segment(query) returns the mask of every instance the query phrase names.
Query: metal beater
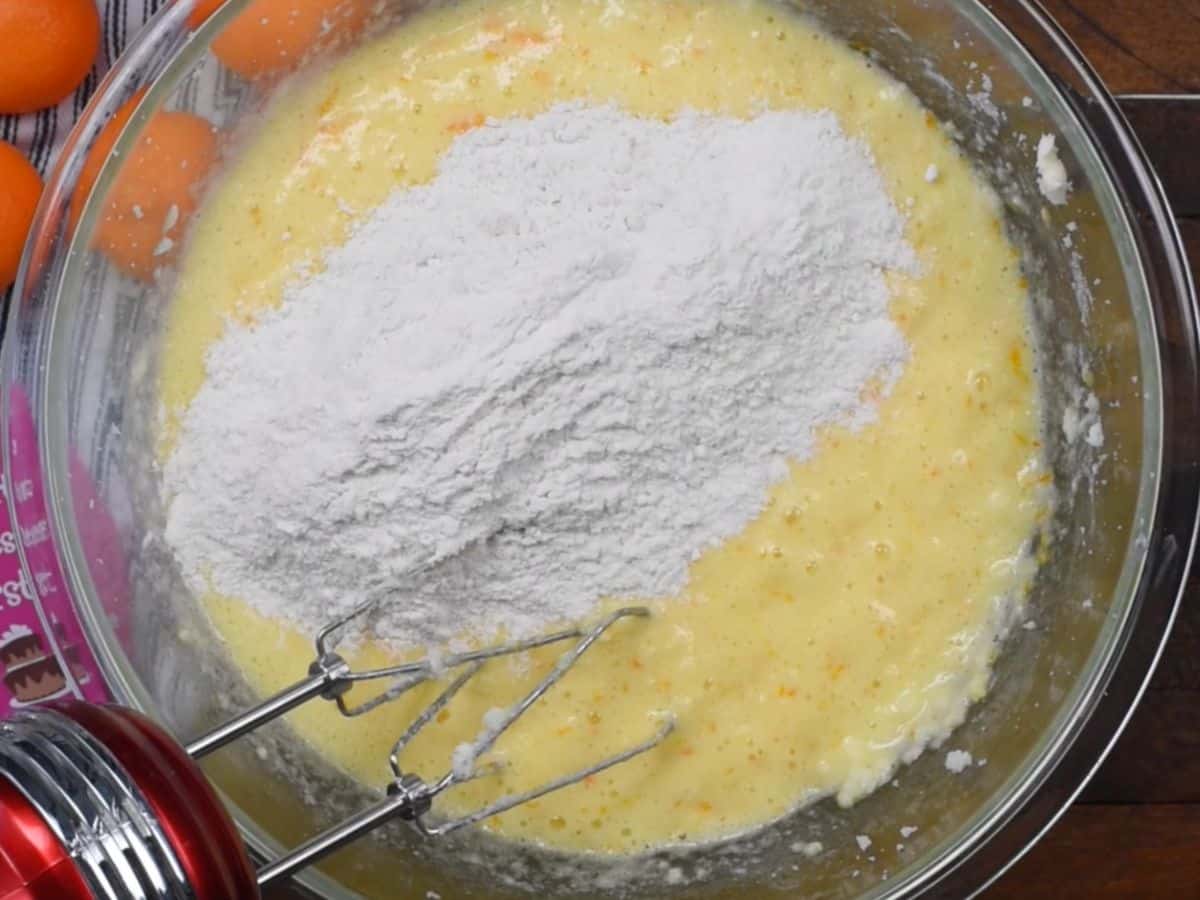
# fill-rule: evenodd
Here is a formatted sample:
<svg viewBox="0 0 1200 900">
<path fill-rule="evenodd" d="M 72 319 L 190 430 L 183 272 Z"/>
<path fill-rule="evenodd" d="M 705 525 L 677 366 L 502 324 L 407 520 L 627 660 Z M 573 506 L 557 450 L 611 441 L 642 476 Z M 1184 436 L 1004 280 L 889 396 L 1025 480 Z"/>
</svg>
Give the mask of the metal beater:
<svg viewBox="0 0 1200 900">
<path fill-rule="evenodd" d="M 0 726 L 0 900 L 254 900 L 263 888 L 295 873 L 389 821 L 400 818 L 431 839 L 469 826 L 623 763 L 659 745 L 675 728 L 668 719 L 645 741 L 529 791 L 507 796 L 457 819 L 427 821 L 435 798 L 459 784 L 488 774 L 474 764 L 535 703 L 558 683 L 601 636 L 623 619 L 649 617 L 647 607 L 618 608 L 594 624 L 483 649 L 356 672 L 336 650 L 346 625 L 367 615 L 377 600 L 324 627 L 315 638 L 315 658 L 302 680 L 184 747 L 145 717 L 126 708 L 77 702 L 20 713 Z M 397 739 L 388 758 L 393 778 L 383 799 L 255 871 L 232 821 L 195 761 L 317 697 L 334 702 L 345 717 L 359 716 L 446 672 L 453 675 L 448 685 Z M 574 640 L 549 673 L 513 706 L 491 715 L 476 740 L 459 748 L 449 769 L 433 781 L 403 770 L 398 759 L 403 749 L 490 660 Z M 387 690 L 361 704 L 349 705 L 346 694 L 355 684 L 390 680 Z"/>
</svg>

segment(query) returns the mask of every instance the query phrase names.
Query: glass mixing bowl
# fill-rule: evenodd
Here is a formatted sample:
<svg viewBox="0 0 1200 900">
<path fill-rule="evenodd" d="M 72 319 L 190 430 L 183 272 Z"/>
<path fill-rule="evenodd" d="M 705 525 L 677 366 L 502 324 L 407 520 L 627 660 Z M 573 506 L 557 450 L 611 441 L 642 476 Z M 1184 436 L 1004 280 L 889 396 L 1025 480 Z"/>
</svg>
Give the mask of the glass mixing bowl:
<svg viewBox="0 0 1200 900">
<path fill-rule="evenodd" d="M 622 889 L 628 896 L 749 897 L 967 896 L 998 875 L 1050 826 L 1102 759 L 1142 691 L 1170 626 L 1193 548 L 1199 468 L 1195 297 L 1168 207 L 1137 143 L 1098 77 L 1037 4 L 1020 0 L 803 0 L 798 7 L 909 87 L 948 128 L 999 197 L 1032 291 L 1046 409 L 1045 440 L 1060 500 L 1030 603 L 1035 628 L 1012 634 L 996 667 L 993 691 L 952 739 L 982 764 L 951 778 L 939 753 L 927 753 L 877 793 L 850 809 L 822 802 L 746 838 L 641 859 Z M 47 187 L 21 271 L 3 350 L 5 457 L 14 489 L 9 499 L 31 593 L 50 622 L 73 605 L 106 685 L 73 683 L 77 691 L 146 709 L 184 737 L 194 736 L 253 699 L 176 576 L 160 539 L 162 523 L 150 453 L 155 416 L 155 377 L 162 312 L 171 301 L 169 276 L 152 285 L 119 275 L 94 249 L 97 213 L 149 122 L 164 109 L 186 109 L 208 118 L 225 137 L 243 132 L 279 84 L 249 83 L 219 66 L 209 46 L 248 2 L 235 0 L 196 29 L 187 23 L 195 0 L 180 0 L 164 8 L 107 78 L 70 140 Z M 583 881 L 566 881 L 558 859 L 469 837 L 424 845 L 400 824 L 343 851 L 301 880 L 319 897 L 427 897 L 610 896 L 617 884 L 603 862 L 585 863 Z M 205 762 L 254 849 L 271 856 L 362 804 L 367 793 L 311 753 L 280 724 Z M 1038 192 L 1034 146 L 1044 133 L 1055 134 L 1074 187 L 1068 206 L 1048 206 Z M 90 192 L 78 187 L 89 149 L 115 110 L 140 91 L 140 102 Z M 1101 448 L 1070 437 L 1062 419 L 1092 393 L 1099 399 L 1104 435 Z M 378 3 L 378 27 L 403 27 L 413 2 Z M 790 849 L 796 841 L 821 841 L 826 851 L 811 861 Z M 660 886 L 667 864 L 688 876 L 678 888 Z M 874 838 L 868 854 L 853 839 L 862 833 Z"/>
</svg>

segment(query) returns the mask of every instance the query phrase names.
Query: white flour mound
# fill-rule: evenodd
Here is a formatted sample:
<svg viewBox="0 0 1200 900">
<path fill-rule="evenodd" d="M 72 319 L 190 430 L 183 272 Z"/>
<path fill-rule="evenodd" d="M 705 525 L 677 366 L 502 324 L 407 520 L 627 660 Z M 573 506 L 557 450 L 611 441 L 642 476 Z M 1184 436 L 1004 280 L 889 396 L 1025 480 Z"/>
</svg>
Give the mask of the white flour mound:
<svg viewBox="0 0 1200 900">
<path fill-rule="evenodd" d="M 865 146 L 845 136 L 832 114 L 769 112 L 747 121 L 685 113 L 669 123 L 570 104 L 529 119 L 494 121 L 456 140 L 431 184 L 397 192 L 327 257 L 325 270 L 290 287 L 281 308 L 264 314 L 253 329 L 231 325 L 207 355 L 207 381 L 191 405 L 163 476 L 169 505 L 167 535 L 191 588 L 242 598 L 260 611 L 311 630 L 372 594 L 388 593 L 375 631 L 397 645 L 424 645 L 467 633 L 525 635 L 587 614 L 603 596 L 650 598 L 684 590 L 689 563 L 699 552 L 738 532 L 762 510 L 770 488 L 813 449 L 814 429 L 828 422 L 859 426 L 875 415 L 862 393 L 874 378 L 887 390 L 906 358 L 906 344 L 887 314 L 886 271 L 916 266 L 898 215 Z"/>
</svg>

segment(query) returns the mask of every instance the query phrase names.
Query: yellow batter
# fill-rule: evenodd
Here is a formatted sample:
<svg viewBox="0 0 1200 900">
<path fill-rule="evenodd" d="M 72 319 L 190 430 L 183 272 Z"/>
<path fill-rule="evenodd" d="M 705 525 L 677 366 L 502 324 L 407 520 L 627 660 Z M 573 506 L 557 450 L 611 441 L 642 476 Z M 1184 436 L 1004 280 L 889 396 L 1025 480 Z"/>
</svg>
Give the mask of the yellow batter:
<svg viewBox="0 0 1200 900">
<path fill-rule="evenodd" d="M 775 491 L 765 512 L 740 535 L 696 561 L 684 596 L 658 601 L 653 620 L 623 622 L 498 747 L 506 772 L 459 789 L 442 809 L 461 809 L 542 782 L 650 736 L 668 711 L 679 727 L 660 749 L 578 786 L 501 816 L 488 826 L 503 834 L 569 849 L 616 852 L 720 836 L 759 825 L 823 794 L 850 804 L 887 779 L 899 761 L 955 726 L 986 689 L 996 632 L 1023 593 L 1033 564 L 1021 555 L 1047 510 L 1024 283 L 993 203 L 932 117 L 855 53 L 771 5 L 733 0 L 473 0 L 419 15 L 288 93 L 244 148 L 198 218 L 170 316 L 161 389 L 168 415 L 162 447 L 168 454 L 178 417 L 203 383 L 205 350 L 232 317 L 249 322 L 303 266 L 318 267 L 327 248 L 344 240 L 352 223 L 400 186 L 427 181 L 453 138 L 489 117 L 530 115 L 566 100 L 614 101 L 639 114 L 666 117 L 685 107 L 745 117 L 762 108 L 833 109 L 847 131 L 870 145 L 924 268 L 920 278 L 894 282 L 892 313 L 911 345 L 911 360 L 873 425 L 857 433 L 826 432 L 819 451 Z M 320 703 L 291 717 L 299 732 L 354 777 L 382 785 L 390 744 L 430 695 L 421 694 L 351 722 Z M 310 653 L 309 640 L 257 615 L 236 599 L 209 595 L 204 601 L 233 658 L 263 693 L 296 678 Z M 510 704 L 558 655 L 539 656 L 524 677 L 507 663 L 491 665 L 407 753 L 405 765 L 428 778 L 446 771 L 454 745 L 474 737 L 488 708 Z M 941 172 L 935 184 L 923 178 L 931 163 Z"/>
</svg>

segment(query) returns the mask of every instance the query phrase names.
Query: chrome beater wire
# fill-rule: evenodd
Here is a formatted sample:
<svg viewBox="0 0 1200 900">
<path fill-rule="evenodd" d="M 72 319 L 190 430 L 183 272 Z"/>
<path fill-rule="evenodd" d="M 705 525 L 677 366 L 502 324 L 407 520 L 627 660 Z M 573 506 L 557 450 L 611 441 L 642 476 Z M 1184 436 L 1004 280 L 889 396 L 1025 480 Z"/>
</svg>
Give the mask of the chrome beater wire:
<svg viewBox="0 0 1200 900">
<path fill-rule="evenodd" d="M 426 837 L 438 837 L 476 823 L 563 788 L 637 757 L 662 743 L 675 728 L 673 719 L 665 718 L 654 733 L 644 741 L 527 791 L 506 796 L 461 817 L 429 824 L 424 821 L 438 795 L 468 781 L 492 774 L 475 763 L 539 700 L 559 682 L 598 639 L 624 618 L 649 618 L 651 610 L 637 605 L 616 609 L 592 625 L 567 628 L 542 636 L 444 656 L 436 662 L 428 657 L 396 665 L 355 671 L 336 649 L 345 626 L 368 615 L 382 600 L 376 597 L 322 628 L 314 640 L 316 655 L 305 678 L 185 746 L 189 755 L 196 760 L 317 697 L 334 702 L 343 716 L 357 717 L 393 700 L 422 683 L 461 670 L 397 739 L 389 756 L 393 779 L 383 800 L 309 840 L 259 870 L 257 878 L 261 887 L 289 876 L 393 819 L 408 821 Z M 490 660 L 569 641 L 576 641 L 541 680 L 512 706 L 487 714 L 483 729 L 472 743 L 459 746 L 448 770 L 432 783 L 402 769 L 399 758 L 404 749 Z M 387 690 L 353 707 L 345 701 L 347 692 L 357 683 L 392 680 Z"/>
<path fill-rule="evenodd" d="M 308 676 L 187 745 L 186 750 L 196 760 L 221 748 L 268 722 L 317 697 L 335 702 L 340 712 L 349 717 L 361 715 L 399 696 L 417 685 L 463 665 L 526 652 L 556 643 L 581 637 L 585 631 L 578 627 L 566 629 L 546 635 L 473 651 L 447 655 L 436 664 L 428 658 L 385 667 L 355 671 L 337 651 L 338 637 L 344 628 L 356 620 L 363 618 L 384 601 L 381 596 L 360 604 L 350 612 L 322 627 L 314 641 L 315 657 L 308 670 Z M 381 694 L 357 706 L 348 706 L 344 696 L 356 683 L 390 680 L 397 682 Z"/>
</svg>

